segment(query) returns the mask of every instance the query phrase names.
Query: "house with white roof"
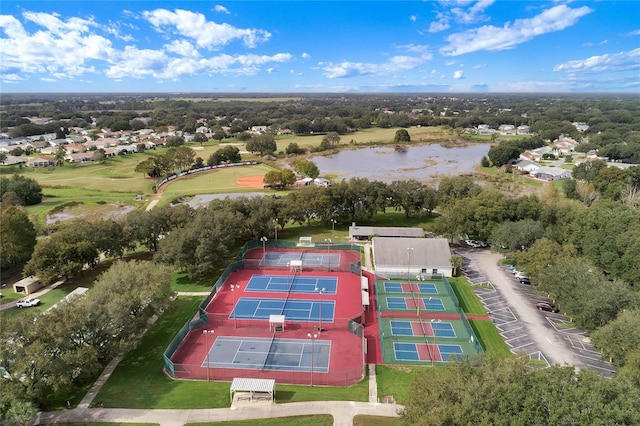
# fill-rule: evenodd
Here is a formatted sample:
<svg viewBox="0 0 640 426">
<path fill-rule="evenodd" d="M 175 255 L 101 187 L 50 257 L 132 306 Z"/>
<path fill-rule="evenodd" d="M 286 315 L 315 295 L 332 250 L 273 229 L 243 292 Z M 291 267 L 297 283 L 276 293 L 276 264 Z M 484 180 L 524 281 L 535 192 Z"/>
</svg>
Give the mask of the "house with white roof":
<svg viewBox="0 0 640 426">
<path fill-rule="evenodd" d="M 571 172 L 562 168 L 554 167 L 543 166 L 538 169 L 529 173 L 533 178 L 549 181 L 564 179 L 568 179 L 572 177 Z"/>
</svg>

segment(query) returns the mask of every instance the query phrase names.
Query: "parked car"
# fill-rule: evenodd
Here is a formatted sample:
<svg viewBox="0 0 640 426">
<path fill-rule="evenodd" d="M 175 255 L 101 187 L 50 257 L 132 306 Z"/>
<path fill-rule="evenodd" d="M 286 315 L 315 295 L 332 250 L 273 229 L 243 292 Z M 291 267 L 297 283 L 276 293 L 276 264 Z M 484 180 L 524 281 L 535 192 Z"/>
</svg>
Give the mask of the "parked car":
<svg viewBox="0 0 640 426">
<path fill-rule="evenodd" d="M 536 303 L 536 308 L 543 311 L 552 312 L 556 313 L 560 311 L 559 310 L 553 303 L 540 301 Z"/>
<path fill-rule="evenodd" d="M 22 300 L 21 300 L 16 303 L 16 307 L 21 308 L 38 306 L 42 302 L 38 299 L 29 298 Z"/>
<path fill-rule="evenodd" d="M 527 277 L 525 273 L 526 272 L 520 271 L 513 272 L 516 279 L 520 279 L 526 277 Z"/>
<path fill-rule="evenodd" d="M 521 284 L 530 285 L 531 283 L 530 278 L 528 277 L 523 277 L 519 279 L 519 281 Z"/>
<path fill-rule="evenodd" d="M 475 248 L 485 248 L 489 246 L 488 243 L 487 243 L 483 241 L 472 240 L 466 239 L 468 240 L 464 240 L 465 244 L 470 247 Z"/>
</svg>

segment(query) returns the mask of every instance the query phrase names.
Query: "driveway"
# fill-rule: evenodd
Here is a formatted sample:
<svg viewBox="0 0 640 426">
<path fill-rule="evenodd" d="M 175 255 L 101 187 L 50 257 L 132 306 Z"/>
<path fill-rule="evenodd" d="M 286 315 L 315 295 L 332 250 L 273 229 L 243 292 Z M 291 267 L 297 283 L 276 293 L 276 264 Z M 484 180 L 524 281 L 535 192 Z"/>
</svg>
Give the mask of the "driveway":
<svg viewBox="0 0 640 426">
<path fill-rule="evenodd" d="M 595 370 L 608 377 L 616 373 L 611 363 L 600 360 L 600 353 L 591 345 L 587 334 L 582 330 L 570 326 L 566 328 L 570 321 L 561 313 L 551 313 L 539 311 L 534 307 L 537 300 L 548 300 L 545 294 L 538 293 L 534 287 L 520 284 L 505 266 L 500 265 L 503 255 L 484 249 L 467 249 L 458 251 L 464 258 L 464 270 L 472 284 L 489 284 L 474 290 L 487 310 L 489 315 L 513 353 L 526 353 L 530 358 L 546 361 L 550 364 L 567 364 Z"/>
</svg>

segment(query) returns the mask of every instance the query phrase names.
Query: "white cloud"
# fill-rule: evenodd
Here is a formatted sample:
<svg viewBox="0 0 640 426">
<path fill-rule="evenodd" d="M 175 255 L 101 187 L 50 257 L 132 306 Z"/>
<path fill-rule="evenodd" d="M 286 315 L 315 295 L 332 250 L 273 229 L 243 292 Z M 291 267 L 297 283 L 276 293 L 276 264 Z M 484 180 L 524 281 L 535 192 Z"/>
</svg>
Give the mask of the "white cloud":
<svg viewBox="0 0 640 426">
<path fill-rule="evenodd" d="M 458 70 L 453 73 L 453 78 L 456 79 L 463 79 L 464 77 L 464 72 L 462 70 Z"/>
<path fill-rule="evenodd" d="M 230 14 L 229 10 L 225 7 L 221 5 L 215 5 L 214 10 L 215 11 L 221 13 Z"/>
<path fill-rule="evenodd" d="M 422 54 L 423 58 L 427 55 L 430 60 L 432 56 L 430 53 L 427 53 L 428 49 L 428 45 L 421 45 L 410 43 L 412 44 L 400 45 L 395 46 L 397 49 L 405 51 L 411 53 L 415 53 Z"/>
<path fill-rule="evenodd" d="M 237 28 L 225 23 L 221 24 L 211 21 L 207 21 L 203 14 L 185 10 L 177 9 L 173 12 L 165 9 L 155 9 L 157 10 L 143 12 L 143 16 L 159 32 L 164 33 L 167 28 L 169 31 L 169 36 L 175 36 L 173 29 L 180 35 L 195 40 L 197 46 L 210 49 L 221 47 L 237 39 L 241 39 L 247 47 L 254 47 L 260 42 L 267 41 L 271 36 L 270 32 L 259 29 L 247 29 Z"/>
<path fill-rule="evenodd" d="M 0 49 L 3 53 L 0 71 L 11 74 L 16 72 L 31 73 L 41 72 L 54 73 L 62 73 L 66 77 L 94 71 L 93 67 L 87 63 L 93 60 L 106 60 L 114 54 L 111 41 L 90 31 L 97 26 L 94 21 L 77 18 L 73 18 L 63 21 L 55 14 L 23 12 L 24 19 L 41 27 L 32 33 L 28 33 L 20 22 L 12 16 L 0 16 L 0 26 L 8 37 L 0 39 Z"/>
<path fill-rule="evenodd" d="M 594 56 L 581 60 L 573 60 L 555 66 L 553 71 L 564 71 L 570 73 L 620 72 L 640 69 L 640 47 L 630 51 Z"/>
<path fill-rule="evenodd" d="M 187 41 L 183 40 L 175 40 L 165 46 L 165 49 L 170 52 L 180 55 L 180 56 L 196 58 L 200 56 L 198 51 L 192 44 Z"/>
<path fill-rule="evenodd" d="M 428 30 L 431 33 L 435 33 L 443 31 L 449 28 L 450 28 L 449 19 L 447 15 L 440 13 L 436 15 L 437 20 L 432 22 L 431 23 Z"/>
<path fill-rule="evenodd" d="M 630 32 L 625 35 L 629 36 L 639 36 L 640 34 L 640 28 L 639 30 L 635 30 Z"/>
<path fill-rule="evenodd" d="M 474 23 L 488 19 L 483 15 L 484 10 L 495 2 L 495 0 L 479 0 L 472 4 L 470 8 L 466 9 L 460 7 L 454 8 L 451 11 L 455 18 L 456 22 L 467 24 Z"/>
<path fill-rule="evenodd" d="M 311 58 L 311 55 L 305 52 L 303 52 L 301 56 L 302 56 L 303 59 L 307 59 Z"/>
<path fill-rule="evenodd" d="M 420 65 L 428 58 L 404 56 L 395 56 L 385 63 L 380 64 L 372 63 L 350 62 L 345 61 L 337 64 L 331 63 L 321 64 L 327 78 L 347 78 L 361 76 L 380 76 L 391 75 L 399 71 L 404 71 L 413 69 Z"/>
<path fill-rule="evenodd" d="M 490 25 L 467 31 L 453 34 L 447 37 L 448 45 L 441 49 L 441 54 L 449 56 L 456 56 L 481 50 L 493 51 L 510 49 L 533 38 L 544 34 L 561 30 L 574 25 L 580 17 L 592 12 L 591 8 L 584 6 L 573 10 L 565 5 L 559 5 L 546 10 L 533 18 L 516 20 L 512 23 L 507 23 L 501 28 Z"/>
<path fill-rule="evenodd" d="M 3 83 L 17 83 L 24 80 L 25 79 L 17 74 L 11 73 L 13 74 L 2 74 L 1 77 Z"/>
<path fill-rule="evenodd" d="M 417 15 L 411 15 L 409 18 L 410 21 L 412 22 L 416 22 L 418 18 Z"/>
</svg>

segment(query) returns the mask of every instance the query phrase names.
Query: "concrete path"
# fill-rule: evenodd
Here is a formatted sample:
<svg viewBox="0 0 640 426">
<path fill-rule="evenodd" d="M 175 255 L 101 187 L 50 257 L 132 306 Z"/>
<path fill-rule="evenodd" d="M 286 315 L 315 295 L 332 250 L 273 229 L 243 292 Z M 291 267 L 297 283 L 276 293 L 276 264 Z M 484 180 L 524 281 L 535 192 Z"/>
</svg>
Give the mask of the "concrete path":
<svg viewBox="0 0 640 426">
<path fill-rule="evenodd" d="M 391 417 L 397 417 L 398 410 L 403 407 L 393 404 L 376 404 L 361 402 L 335 401 L 317 401 L 280 404 L 247 404 L 241 407 L 212 409 L 170 410 L 160 410 L 85 408 L 78 408 L 66 411 L 41 413 L 35 425 L 81 422 L 115 422 L 156 423 L 162 426 L 182 426 L 188 423 L 201 422 L 214 422 L 295 416 L 328 414 L 334 417 L 334 425 L 341 426 L 352 425 L 354 415 L 369 415 Z"/>
</svg>

